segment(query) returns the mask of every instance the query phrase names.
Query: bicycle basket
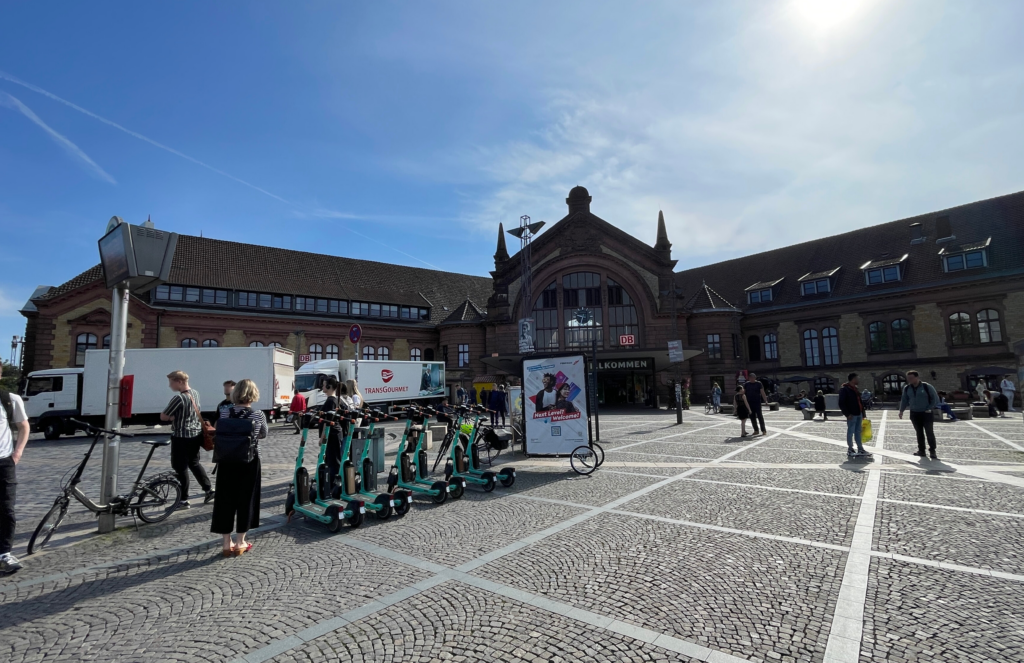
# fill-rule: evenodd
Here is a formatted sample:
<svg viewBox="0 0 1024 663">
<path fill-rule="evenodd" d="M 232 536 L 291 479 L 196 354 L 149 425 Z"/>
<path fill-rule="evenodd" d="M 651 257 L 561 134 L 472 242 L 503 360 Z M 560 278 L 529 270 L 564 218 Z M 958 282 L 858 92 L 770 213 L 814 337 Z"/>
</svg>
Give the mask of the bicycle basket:
<svg viewBox="0 0 1024 663">
<path fill-rule="evenodd" d="M 492 448 L 500 451 L 509 448 L 511 442 L 512 434 L 507 431 L 497 431 L 493 429 L 489 429 L 484 433 L 484 438 L 488 445 Z"/>
</svg>

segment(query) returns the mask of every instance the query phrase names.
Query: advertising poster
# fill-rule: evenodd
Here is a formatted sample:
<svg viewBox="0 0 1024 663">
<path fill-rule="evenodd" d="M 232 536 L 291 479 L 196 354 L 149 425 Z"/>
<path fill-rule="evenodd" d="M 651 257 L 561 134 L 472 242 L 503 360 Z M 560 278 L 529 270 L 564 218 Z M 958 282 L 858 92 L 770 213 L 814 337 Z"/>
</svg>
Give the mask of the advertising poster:
<svg viewBox="0 0 1024 663">
<path fill-rule="evenodd" d="M 534 318 L 524 318 L 519 320 L 519 353 L 525 354 L 534 352 Z"/>
<path fill-rule="evenodd" d="M 445 395 L 444 372 L 443 363 L 437 362 L 371 361 L 360 361 L 359 386 L 367 402 L 372 403 L 441 396 Z"/>
<path fill-rule="evenodd" d="M 578 446 L 589 443 L 587 405 L 586 363 L 582 355 L 529 359 L 523 361 L 523 397 L 526 443 L 526 452 L 532 455 L 568 455 Z"/>
</svg>

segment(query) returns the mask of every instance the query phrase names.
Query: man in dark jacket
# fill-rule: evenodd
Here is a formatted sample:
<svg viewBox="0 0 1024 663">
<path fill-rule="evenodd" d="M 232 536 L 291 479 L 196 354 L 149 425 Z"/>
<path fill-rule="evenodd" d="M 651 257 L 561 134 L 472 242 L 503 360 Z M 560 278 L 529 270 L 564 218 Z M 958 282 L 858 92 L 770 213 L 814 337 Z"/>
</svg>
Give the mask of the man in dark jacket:
<svg viewBox="0 0 1024 663">
<path fill-rule="evenodd" d="M 899 417 L 903 418 L 904 411 L 909 408 L 910 416 L 916 435 L 919 449 L 914 455 L 925 458 L 925 439 L 927 438 L 931 460 L 938 460 L 936 452 L 936 440 L 933 429 L 934 421 L 933 408 L 938 407 L 939 399 L 933 386 L 920 380 L 918 371 L 907 371 L 907 384 L 904 388 L 900 404 Z"/>
<path fill-rule="evenodd" d="M 847 382 L 840 388 L 838 401 L 841 412 L 846 417 L 848 426 L 847 434 L 848 456 L 861 456 L 870 455 L 865 452 L 862 443 L 862 424 L 864 416 L 863 404 L 860 393 L 858 373 L 849 373 Z M 856 441 L 856 448 L 853 446 Z"/>
</svg>

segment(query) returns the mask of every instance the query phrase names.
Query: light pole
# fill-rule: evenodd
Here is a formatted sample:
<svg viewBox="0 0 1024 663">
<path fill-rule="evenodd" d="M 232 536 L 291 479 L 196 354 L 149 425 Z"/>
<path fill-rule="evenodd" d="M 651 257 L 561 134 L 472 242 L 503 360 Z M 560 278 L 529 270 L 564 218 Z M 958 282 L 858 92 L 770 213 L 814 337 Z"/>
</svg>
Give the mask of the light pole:
<svg viewBox="0 0 1024 663">
<path fill-rule="evenodd" d="M 524 215 L 520 217 L 520 226 L 505 232 L 519 239 L 521 244 L 520 253 L 521 272 L 520 287 L 521 300 L 523 303 L 520 313 L 519 329 L 522 334 L 523 321 L 530 317 L 533 308 L 532 289 L 531 240 L 545 224 L 545 221 L 531 222 L 530 216 Z"/>
<path fill-rule="evenodd" d="M 682 397 L 681 372 L 683 357 L 682 342 L 679 338 L 677 307 L 678 298 L 684 293 L 679 287 L 674 287 L 669 290 L 660 291 L 661 296 L 670 296 L 672 303 L 672 329 L 673 341 L 669 343 L 671 347 L 674 343 L 678 348 L 678 361 L 675 362 L 675 384 L 673 396 L 675 403 L 677 418 L 677 424 L 682 424 Z M 671 360 L 671 348 L 670 346 L 670 362 Z"/>
<path fill-rule="evenodd" d="M 588 389 L 590 393 L 590 402 L 594 417 L 594 423 L 595 441 L 600 442 L 600 436 L 597 389 L 597 330 L 593 311 L 585 307 L 580 307 L 574 311 L 574 317 L 577 324 L 576 332 L 577 336 L 577 343 L 587 339 L 581 338 L 583 330 L 586 330 L 592 345 L 592 352 L 591 356 L 592 368 L 590 372 Z"/>
</svg>

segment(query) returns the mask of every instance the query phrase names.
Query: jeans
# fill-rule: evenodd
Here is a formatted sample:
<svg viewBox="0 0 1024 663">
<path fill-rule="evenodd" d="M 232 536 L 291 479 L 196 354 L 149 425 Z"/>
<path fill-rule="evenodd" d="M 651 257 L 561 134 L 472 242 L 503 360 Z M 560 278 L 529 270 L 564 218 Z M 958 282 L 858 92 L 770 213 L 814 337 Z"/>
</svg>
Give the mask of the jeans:
<svg viewBox="0 0 1024 663">
<path fill-rule="evenodd" d="M 498 426 L 497 422 L 500 415 L 501 425 L 503 428 L 505 425 L 505 413 L 502 409 L 502 411 L 492 411 L 490 414 L 492 428 Z"/>
<path fill-rule="evenodd" d="M 847 440 L 848 450 L 863 453 L 864 451 L 862 443 L 862 429 L 863 415 L 851 416 L 847 418 Z M 856 449 L 854 448 L 854 441 L 856 442 Z"/>
<path fill-rule="evenodd" d="M 931 410 L 923 412 L 909 412 L 910 420 L 913 425 L 917 438 L 919 453 L 925 454 L 925 439 L 927 438 L 928 446 L 931 454 L 935 456 L 936 450 L 936 441 L 934 433 L 934 417 Z"/>
<path fill-rule="evenodd" d="M 956 421 L 957 419 L 950 406 L 945 403 L 941 403 L 939 406 L 942 412 L 949 416 L 952 421 Z"/>
<path fill-rule="evenodd" d="M 713 394 L 712 397 L 713 408 L 716 413 L 720 409 L 721 401 L 721 394 Z"/>
<path fill-rule="evenodd" d="M 0 460 L 0 555 L 11 553 L 16 524 L 15 505 L 17 480 L 13 458 L 7 457 Z"/>
<path fill-rule="evenodd" d="M 760 432 L 767 432 L 760 403 L 755 404 L 751 404 L 750 422 L 756 435 L 759 431 L 758 425 L 760 422 Z"/>
<path fill-rule="evenodd" d="M 189 474 L 189 469 L 204 491 L 208 492 L 212 489 L 212 485 L 199 459 L 199 453 L 203 436 L 199 435 L 191 438 L 171 437 L 171 465 L 176 473 L 182 488 L 182 500 L 188 500 L 190 483 Z"/>
</svg>

